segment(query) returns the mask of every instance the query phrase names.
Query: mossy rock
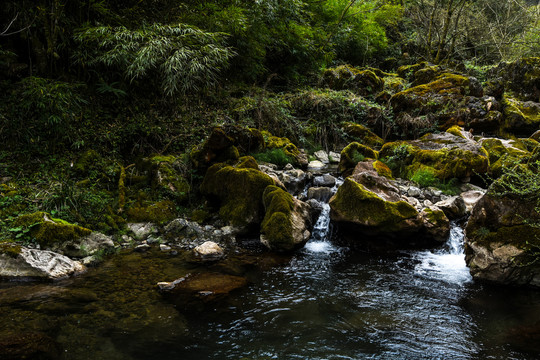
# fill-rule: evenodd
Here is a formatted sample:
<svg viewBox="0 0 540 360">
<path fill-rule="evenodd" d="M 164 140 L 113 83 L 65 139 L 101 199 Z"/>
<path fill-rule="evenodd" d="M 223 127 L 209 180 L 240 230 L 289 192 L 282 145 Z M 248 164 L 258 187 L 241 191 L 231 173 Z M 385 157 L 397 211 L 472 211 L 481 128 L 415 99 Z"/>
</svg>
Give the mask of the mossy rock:
<svg viewBox="0 0 540 360">
<path fill-rule="evenodd" d="M 343 125 L 343 129 L 347 135 L 355 141 L 366 145 L 372 147 L 382 146 L 384 144 L 384 140 L 372 132 L 370 129 L 363 125 L 349 122 L 345 122 Z"/>
<path fill-rule="evenodd" d="M 392 172 L 392 171 L 386 164 L 378 160 L 373 162 L 373 166 L 374 170 L 378 173 L 379 176 L 381 176 L 385 177 L 389 179 L 393 179 Z"/>
<path fill-rule="evenodd" d="M 176 207 L 174 203 L 170 200 L 162 201 L 147 205 L 136 204 L 132 207 L 127 210 L 127 217 L 129 222 L 149 222 L 159 224 L 172 220 L 176 217 Z"/>
<path fill-rule="evenodd" d="M 287 192 L 276 186 L 268 186 L 263 193 L 263 201 L 265 209 L 265 215 L 261 225 L 261 241 L 270 249 L 275 251 L 286 252 L 294 250 L 304 245 L 309 238 L 309 232 L 306 233 L 306 222 L 302 215 L 298 215 L 298 205 L 293 197 Z M 307 205 L 304 204 L 304 213 L 307 213 Z"/>
<path fill-rule="evenodd" d="M 502 178 L 498 178 L 491 186 L 488 191 L 474 207 L 466 227 L 466 260 L 474 278 L 514 285 L 530 285 L 540 287 L 540 265 L 537 261 L 540 257 L 540 229 L 537 225 L 540 221 L 540 212 L 538 212 L 538 201 L 527 197 L 522 197 L 510 191 L 498 191 L 501 182 L 506 181 Z"/>
<path fill-rule="evenodd" d="M 430 82 L 437 78 L 440 74 L 444 71 L 442 67 L 435 65 L 428 65 L 418 70 L 414 74 L 414 80 L 412 86 L 422 85 Z"/>
<path fill-rule="evenodd" d="M 374 160 L 378 158 L 378 152 L 365 145 L 361 144 L 357 142 L 353 142 L 348 145 L 342 150 L 341 155 L 340 161 L 338 169 L 343 174 L 349 174 L 353 170 L 357 163 L 366 159 L 374 159 Z"/>
<path fill-rule="evenodd" d="M 520 142 L 515 142 L 517 146 L 514 146 L 507 141 L 504 144 L 502 140 L 494 138 L 486 138 L 481 141 L 482 147 L 488 152 L 489 166 L 489 171 L 492 176 L 499 177 L 502 173 L 503 166 L 508 166 L 516 163 L 530 154 L 526 149 L 520 149 Z"/>
<path fill-rule="evenodd" d="M 190 185 L 184 176 L 187 172 L 187 166 L 182 156 L 166 155 L 168 156 L 159 155 L 155 155 L 143 160 L 142 169 L 146 170 L 150 178 L 150 184 L 154 190 L 158 189 L 165 195 L 180 203 L 184 202 L 188 199 L 191 189 Z"/>
<path fill-rule="evenodd" d="M 507 96 L 502 100 L 504 117 L 504 122 L 501 127 L 500 131 L 518 136 L 529 136 L 540 128 L 540 103 L 529 101 L 524 102 Z"/>
<path fill-rule="evenodd" d="M 469 138 L 465 135 L 464 130 L 462 127 L 455 125 L 446 130 L 446 132 L 454 135 L 455 136 L 460 137 L 464 139 L 465 139 Z"/>
<path fill-rule="evenodd" d="M 416 72 L 424 68 L 430 64 L 426 62 L 421 62 L 421 63 L 410 65 L 406 65 L 400 66 L 397 70 L 397 74 L 402 78 L 412 80 Z"/>
<path fill-rule="evenodd" d="M 386 76 L 383 78 L 384 84 L 384 90 L 388 91 L 390 94 L 394 94 L 404 90 L 405 86 L 406 88 L 407 81 L 401 77 L 389 75 L 390 76 Z"/>
<path fill-rule="evenodd" d="M 492 78 L 501 77 L 505 88 L 512 91 L 521 101 L 529 101 L 540 102 L 540 57 L 531 57 L 527 58 L 523 58 L 511 63 L 501 63 L 489 73 Z"/>
<path fill-rule="evenodd" d="M 418 140 L 394 142 L 385 144 L 380 152 L 380 157 L 394 163 L 393 170 L 400 169 L 395 175 L 402 177 L 410 177 L 419 170 L 431 171 L 439 180 L 445 180 L 453 178 L 467 178 L 474 175 L 487 173 L 489 164 L 487 151 L 474 141 L 456 136 L 450 133 L 443 133 L 439 134 L 427 134 Z"/>
<path fill-rule="evenodd" d="M 238 148 L 234 146 L 235 140 L 232 136 L 229 135 L 223 127 L 214 127 L 209 136 L 204 143 L 193 148 L 190 153 L 190 158 L 195 168 L 201 169 L 205 169 L 211 165 L 218 162 L 224 162 L 230 160 L 235 160 L 239 158 L 240 154 Z"/>
<path fill-rule="evenodd" d="M 444 110 L 452 105 L 455 106 L 465 95 L 480 96 L 481 88 L 478 90 L 479 85 L 471 78 L 456 74 L 448 73 L 444 73 L 435 78 L 435 80 L 426 84 L 415 86 L 391 96 L 390 103 L 395 113 L 405 111 L 410 112 L 415 111 L 421 114 L 426 114 Z"/>
<path fill-rule="evenodd" d="M 322 78 L 325 85 L 334 90 L 342 90 L 347 89 L 352 90 L 364 96 L 366 95 L 375 94 L 381 91 L 384 86 L 384 81 L 371 70 L 363 70 L 355 68 L 349 65 L 342 65 L 335 68 L 326 69 L 323 73 Z"/>
<path fill-rule="evenodd" d="M 21 252 L 21 247 L 20 245 L 9 242 L 1 242 L 0 245 L 0 255 L 6 255 L 9 257 L 13 258 L 17 258 L 18 256 Z"/>
<path fill-rule="evenodd" d="M 249 227 L 260 223 L 263 205 L 262 202 L 262 196 L 266 187 L 275 184 L 271 177 L 252 167 L 241 167 L 254 162 L 252 161 L 243 160 L 237 165 L 233 166 L 222 163 L 213 165 L 208 169 L 201 186 L 201 192 L 205 195 L 217 198 L 220 204 L 219 214 L 222 219 L 236 226 L 242 226 Z"/>
<path fill-rule="evenodd" d="M 259 151 L 265 148 L 265 143 L 264 138 L 261 132 L 257 129 L 252 128 L 248 128 L 236 125 L 223 125 L 222 128 L 224 132 L 228 137 L 232 139 L 234 145 L 238 150 L 240 155 L 244 155 L 253 152 Z"/>
<path fill-rule="evenodd" d="M 48 248 L 56 244 L 59 244 L 67 241 L 71 241 L 90 234 L 91 230 L 77 225 L 71 224 L 63 220 L 54 218 L 50 214 L 43 212 L 36 212 L 36 213 L 19 216 L 14 222 L 14 227 L 21 228 L 21 231 L 27 231 L 27 236 L 35 240 L 38 244 L 44 248 Z"/>
<path fill-rule="evenodd" d="M 363 185 L 356 182 L 350 178 L 346 178 L 344 182 L 339 188 L 334 197 L 330 200 L 331 216 L 334 221 L 352 223 L 359 226 L 372 233 L 391 234 L 410 227 L 409 219 L 416 219 L 418 215 L 416 209 L 409 204 L 403 201 L 392 202 L 386 201 L 372 192 L 368 191 Z"/>
</svg>

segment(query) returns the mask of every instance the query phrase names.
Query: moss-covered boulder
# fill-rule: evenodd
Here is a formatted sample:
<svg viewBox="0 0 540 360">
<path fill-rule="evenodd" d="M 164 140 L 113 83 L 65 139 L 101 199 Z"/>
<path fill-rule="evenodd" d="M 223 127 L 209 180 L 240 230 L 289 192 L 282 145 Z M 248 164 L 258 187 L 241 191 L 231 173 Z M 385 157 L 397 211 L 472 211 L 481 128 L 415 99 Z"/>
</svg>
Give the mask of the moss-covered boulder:
<svg viewBox="0 0 540 360">
<path fill-rule="evenodd" d="M 34 240 L 43 248 L 48 248 L 56 244 L 60 244 L 66 242 L 75 240 L 79 238 L 90 234 L 91 230 L 77 225 L 71 224 L 63 220 L 54 218 L 50 214 L 43 212 L 36 212 L 36 213 L 19 216 L 14 222 L 12 230 L 16 235 L 21 234 L 22 238 L 26 238 L 30 240 Z"/>
<path fill-rule="evenodd" d="M 326 69 L 322 76 L 324 84 L 330 88 L 336 90 L 342 90 L 347 89 L 352 90 L 364 96 L 377 93 L 383 89 L 385 82 L 370 69 L 358 69 L 348 65 L 342 65 L 337 67 Z"/>
<path fill-rule="evenodd" d="M 466 261 L 474 278 L 506 284 L 519 285 L 529 285 L 540 287 L 540 227 L 536 224 L 540 223 L 540 216 L 538 199 L 534 199 L 534 196 L 520 196 L 508 189 L 502 191 L 497 187 L 505 180 L 501 178 L 494 183 L 486 194 L 474 207 L 466 227 Z M 515 171 L 520 171 L 518 166 Z"/>
<path fill-rule="evenodd" d="M 374 160 L 378 158 L 378 152 L 365 145 L 361 144 L 357 142 L 352 142 L 344 148 L 341 152 L 339 166 L 338 168 L 341 173 L 345 175 L 350 175 L 351 172 L 357 164 L 365 159 L 372 159 Z"/>
<path fill-rule="evenodd" d="M 502 102 L 503 107 L 504 121 L 501 125 L 499 131 L 504 134 L 509 134 L 526 137 L 531 135 L 536 131 L 540 129 L 540 103 L 529 101 L 520 101 L 509 96 L 505 96 Z"/>
<path fill-rule="evenodd" d="M 207 171 L 201 186 L 201 192 L 208 197 L 216 199 L 219 205 L 219 214 L 222 219 L 235 226 L 250 227 L 260 224 L 262 219 L 263 209 L 262 199 L 265 188 L 270 185 L 274 185 L 273 178 L 250 166 L 246 167 L 242 164 L 253 164 L 253 161 L 242 161 L 238 164 L 234 165 L 228 165 L 224 163 L 219 163 L 211 166 Z"/>
<path fill-rule="evenodd" d="M 477 81 L 465 76 L 449 73 L 443 73 L 427 84 L 418 85 L 393 95 L 390 101 L 392 108 L 396 113 L 401 111 L 412 112 L 416 111 L 418 113 L 425 114 L 439 111 L 450 105 L 455 104 L 466 95 L 481 96 L 481 90 L 478 90 L 478 86 Z"/>
<path fill-rule="evenodd" d="M 493 138 L 485 138 L 480 140 L 481 145 L 487 151 L 489 162 L 489 172 L 493 177 L 498 177 L 502 174 L 503 166 L 510 166 L 518 162 L 525 157 L 529 156 L 530 152 L 524 149 L 522 144 L 518 141 Z"/>
<path fill-rule="evenodd" d="M 268 186 L 265 190 L 263 196 L 263 201 L 265 209 L 265 215 L 261 227 L 261 242 L 272 251 L 286 252 L 291 251 L 301 247 L 310 239 L 311 220 L 310 209 L 309 205 L 293 197 L 287 192 L 276 186 Z"/>
<path fill-rule="evenodd" d="M 235 127 L 233 133 L 228 133 L 227 128 L 221 127 L 214 127 L 208 138 L 207 138 L 205 142 L 193 148 L 190 154 L 190 158 L 195 168 L 201 169 L 205 169 L 215 163 L 238 159 L 240 155 L 239 149 L 234 145 L 240 142 L 245 146 L 249 148 L 249 140 L 244 139 L 243 136 L 248 135 L 240 131 Z M 253 143 L 260 141 L 260 131 L 255 136 L 259 140 L 253 140 Z M 240 134 L 243 140 L 238 140 L 233 136 Z"/>
<path fill-rule="evenodd" d="M 476 141 L 446 132 L 439 134 L 427 134 L 418 140 L 402 142 L 385 143 L 379 154 L 380 158 L 386 158 L 388 162 L 392 163 L 397 176 L 404 177 L 410 177 L 420 170 L 428 171 L 434 174 L 438 179 L 443 180 L 454 178 L 467 178 L 476 174 L 486 173 L 488 169 L 488 154 Z"/>
<path fill-rule="evenodd" d="M 511 63 L 501 63 L 489 73 L 490 78 L 501 78 L 504 85 L 504 88 L 514 93 L 521 101 L 529 101 L 540 102 L 540 57 L 532 57 L 528 58 L 524 58 Z"/>
<path fill-rule="evenodd" d="M 142 171 L 146 171 L 148 178 L 150 184 L 154 190 L 158 190 L 163 195 L 168 197 L 176 202 L 181 203 L 187 200 L 191 189 L 190 185 L 186 179 L 188 171 L 188 165 L 184 157 L 171 155 L 154 155 L 143 160 L 140 166 Z"/>
<path fill-rule="evenodd" d="M 347 178 L 330 201 L 331 213 L 332 220 L 340 223 L 346 234 L 351 233 L 360 241 L 358 234 L 362 234 L 371 245 L 374 239 L 384 245 L 389 239 L 394 247 L 400 248 L 445 242 L 449 229 L 449 221 L 441 210 L 436 208 L 426 208 L 420 211 L 411 204 L 406 196 L 402 196 L 398 187 L 390 180 L 377 174 L 373 169 L 373 162 L 362 162 L 357 165 L 352 176 Z"/>
<path fill-rule="evenodd" d="M 347 136 L 354 141 L 365 145 L 371 147 L 379 147 L 384 144 L 384 140 L 374 133 L 367 127 L 361 124 L 354 123 L 348 122 L 344 122 L 342 127 Z"/>
</svg>

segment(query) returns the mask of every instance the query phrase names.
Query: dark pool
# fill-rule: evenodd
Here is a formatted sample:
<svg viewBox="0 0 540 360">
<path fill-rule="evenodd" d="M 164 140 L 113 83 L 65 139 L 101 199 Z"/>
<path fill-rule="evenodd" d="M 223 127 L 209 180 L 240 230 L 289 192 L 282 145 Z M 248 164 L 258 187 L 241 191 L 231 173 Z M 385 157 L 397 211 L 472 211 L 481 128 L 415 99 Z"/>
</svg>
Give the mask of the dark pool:
<svg viewBox="0 0 540 360">
<path fill-rule="evenodd" d="M 172 280 L 199 269 L 186 263 L 181 256 L 173 257 L 157 252 L 123 254 L 78 278 L 54 284 L 26 284 L 2 283 L 0 287 L 0 340 L 35 333 L 44 334 L 57 344 L 56 350 L 47 352 L 47 356 L 62 359 L 538 359 L 540 355 L 540 292 L 535 290 L 488 286 L 472 282 L 464 263 L 459 244 L 463 233 L 454 226 L 451 240 L 444 248 L 436 251 L 409 251 L 383 255 L 360 252 L 337 246 L 325 239 L 315 239 L 293 257 L 278 257 L 268 260 L 241 255 L 220 270 L 243 272 L 249 277 L 250 285 L 221 302 L 181 309 L 164 300 L 154 285 L 159 281 Z"/>
</svg>

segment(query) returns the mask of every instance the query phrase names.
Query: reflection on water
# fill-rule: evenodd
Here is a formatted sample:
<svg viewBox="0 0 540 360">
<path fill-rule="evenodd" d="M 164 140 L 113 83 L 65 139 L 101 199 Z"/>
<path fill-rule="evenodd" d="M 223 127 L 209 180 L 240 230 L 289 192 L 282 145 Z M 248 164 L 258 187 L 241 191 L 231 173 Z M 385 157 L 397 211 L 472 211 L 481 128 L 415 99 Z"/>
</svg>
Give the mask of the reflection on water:
<svg viewBox="0 0 540 360">
<path fill-rule="evenodd" d="M 387 359 L 538 359 L 540 324 L 540 292 L 532 290 L 486 286 L 472 283 L 460 249 L 461 230 L 454 226 L 448 246 L 438 251 L 412 251 L 389 254 L 385 256 L 354 252 L 331 243 L 316 234 L 305 248 L 292 257 L 275 259 L 266 271 L 246 271 L 245 264 L 261 264 L 262 259 L 229 259 L 229 263 L 196 270 L 215 271 L 217 266 L 230 273 L 246 273 L 251 282 L 249 287 L 220 303 L 185 311 L 165 302 L 155 288 L 156 282 L 176 279 L 196 269 L 179 257 L 169 257 L 161 253 L 131 254 L 121 255 L 82 277 L 55 284 L 28 284 L 20 286 L 3 283 L 0 287 L 0 341 L 15 334 L 21 337 L 31 331 L 45 334 L 60 346 L 60 359 Z"/>
</svg>

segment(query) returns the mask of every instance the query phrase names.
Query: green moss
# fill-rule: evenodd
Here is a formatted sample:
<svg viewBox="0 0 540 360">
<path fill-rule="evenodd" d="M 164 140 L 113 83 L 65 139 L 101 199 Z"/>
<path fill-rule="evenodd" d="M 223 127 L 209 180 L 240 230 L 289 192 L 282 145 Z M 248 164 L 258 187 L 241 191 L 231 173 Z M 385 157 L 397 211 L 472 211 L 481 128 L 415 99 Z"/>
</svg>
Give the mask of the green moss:
<svg viewBox="0 0 540 360">
<path fill-rule="evenodd" d="M 361 144 L 357 142 L 352 142 L 341 151 L 341 157 L 339 165 L 339 171 L 342 173 L 346 173 L 353 169 L 360 160 L 361 162 L 364 158 L 369 159 L 374 159 L 374 160 L 378 158 L 378 152 L 365 145 Z"/>
<path fill-rule="evenodd" d="M 406 173 L 413 174 L 420 169 L 429 169 L 438 179 L 443 180 L 454 178 L 462 178 L 469 177 L 477 173 L 485 173 L 488 169 L 488 161 L 487 156 L 476 154 L 470 151 L 455 148 L 451 149 L 447 148 L 443 148 L 438 150 L 420 150 L 415 151 L 411 164 L 406 167 Z"/>
<path fill-rule="evenodd" d="M 384 140 L 375 134 L 364 125 L 348 122 L 343 123 L 343 128 L 347 135 L 353 138 L 357 142 L 373 147 L 374 146 L 381 146 L 384 144 Z"/>
<path fill-rule="evenodd" d="M 295 244 L 291 219 L 291 215 L 294 205 L 294 201 L 291 195 L 282 189 L 275 186 L 268 186 L 263 193 L 263 201 L 265 208 L 265 216 L 261 225 L 261 232 L 267 241 L 270 248 L 276 250 L 282 250 L 289 251 L 294 249 Z"/>
<path fill-rule="evenodd" d="M 505 121 L 501 130 L 509 133 L 528 136 L 532 133 L 537 130 L 540 124 L 540 107 L 537 103 L 529 102 L 524 102 L 505 96 L 502 102 Z"/>
<path fill-rule="evenodd" d="M 392 171 L 386 164 L 378 160 L 373 163 L 373 167 L 378 174 L 378 175 L 383 176 L 389 179 L 392 179 Z"/>
<path fill-rule="evenodd" d="M 191 220 L 201 224 L 207 221 L 211 216 L 211 215 L 208 211 L 201 209 L 196 209 L 192 211 L 191 216 Z"/>
<path fill-rule="evenodd" d="M 300 153 L 298 149 L 288 138 L 284 137 L 280 137 L 274 136 L 267 132 L 262 131 L 265 136 L 265 142 L 266 148 L 271 149 L 282 149 L 286 155 L 292 158 L 296 158 Z"/>
<path fill-rule="evenodd" d="M 0 255 L 6 255 L 9 257 L 13 258 L 17 258 L 18 256 L 21 252 L 21 246 L 16 244 L 4 242 L 5 243 L 0 243 Z"/>
<path fill-rule="evenodd" d="M 35 213 L 21 216 L 16 219 L 13 226 L 24 228 L 22 229 L 29 229 L 28 236 L 35 240 L 39 244 L 43 247 L 48 247 L 56 243 L 60 243 L 73 240 L 90 234 L 91 230 L 84 228 L 80 226 L 71 224 L 63 220 L 54 218 L 44 212 L 37 212 Z"/>
<path fill-rule="evenodd" d="M 81 174 L 88 174 L 89 171 L 96 166 L 96 164 L 102 161 L 102 157 L 94 150 L 88 150 L 82 154 L 74 164 L 73 167 L 74 170 Z"/>
<path fill-rule="evenodd" d="M 257 170 L 259 170 L 258 164 L 254 157 L 250 156 L 245 156 L 240 158 L 236 164 L 235 167 L 240 168 L 249 168 Z"/>
<path fill-rule="evenodd" d="M 271 177 L 253 168 L 244 168 L 227 165 L 223 163 L 219 163 L 210 167 L 207 172 L 201 186 L 201 192 L 206 195 L 218 197 L 220 204 L 219 216 L 234 225 L 243 226 L 259 223 L 262 204 L 262 197 L 265 187 L 275 184 Z"/>
<path fill-rule="evenodd" d="M 423 211 L 425 212 L 430 223 L 435 224 L 439 224 L 447 222 L 448 220 L 445 214 L 442 210 L 436 210 L 434 211 L 430 208 L 425 208 Z"/>
<path fill-rule="evenodd" d="M 446 132 L 461 138 L 466 139 L 462 132 L 463 132 L 463 128 L 459 126 L 455 125 L 446 130 Z"/>
<path fill-rule="evenodd" d="M 408 79 L 412 79 L 413 75 L 419 70 L 429 65 L 427 62 L 421 62 L 421 63 L 410 65 L 406 65 L 400 66 L 397 70 L 398 75 L 403 78 Z"/>
<path fill-rule="evenodd" d="M 257 161 L 271 163 L 283 167 L 289 163 L 293 163 L 296 161 L 287 155 L 282 149 L 278 148 L 279 149 L 267 149 L 263 152 L 253 154 L 253 156 Z"/>
<path fill-rule="evenodd" d="M 369 227 L 375 227 L 387 232 L 399 230 L 400 223 L 405 220 L 416 217 L 418 213 L 414 207 L 404 201 L 392 202 L 386 201 L 369 191 L 362 185 L 357 183 L 350 178 L 346 178 L 344 182 L 340 187 L 330 203 L 333 212 L 337 212 L 341 217 L 358 224 Z"/>
<path fill-rule="evenodd" d="M 176 216 L 175 206 L 173 202 L 169 200 L 165 200 L 146 206 L 137 206 L 132 207 L 127 210 L 127 215 L 128 221 L 133 222 L 150 222 L 158 224 L 163 223 L 167 221 L 173 220 Z"/>
<path fill-rule="evenodd" d="M 185 202 L 188 198 L 191 191 L 190 185 L 185 177 L 187 170 L 187 165 L 184 161 L 184 157 L 170 155 L 166 156 L 162 155 L 155 155 L 148 158 L 144 159 L 140 167 L 145 170 L 149 177 L 150 183 L 153 189 L 160 191 L 162 195 L 171 199 L 179 203 Z"/>
<path fill-rule="evenodd" d="M 515 163 L 528 154 L 528 152 L 520 150 L 513 145 L 522 146 L 521 142 L 513 142 L 512 147 L 505 147 L 501 140 L 493 138 L 482 140 L 482 147 L 487 151 L 489 162 L 489 172 L 496 177 L 500 176 L 502 173 L 503 166 L 509 165 Z"/>
</svg>

